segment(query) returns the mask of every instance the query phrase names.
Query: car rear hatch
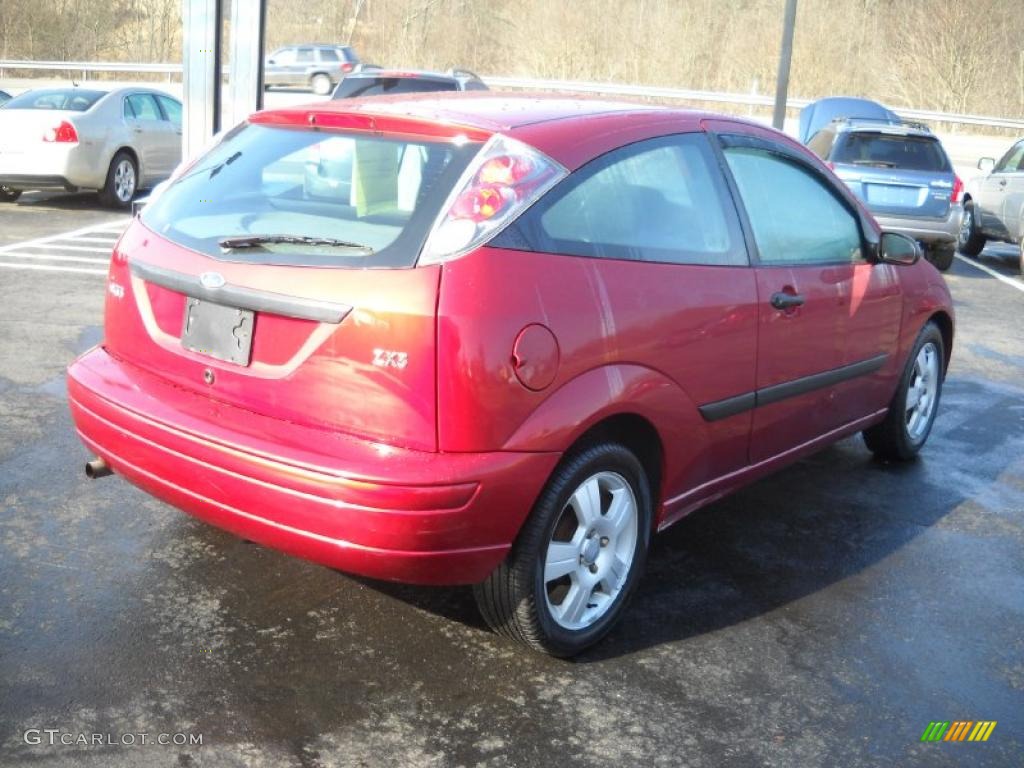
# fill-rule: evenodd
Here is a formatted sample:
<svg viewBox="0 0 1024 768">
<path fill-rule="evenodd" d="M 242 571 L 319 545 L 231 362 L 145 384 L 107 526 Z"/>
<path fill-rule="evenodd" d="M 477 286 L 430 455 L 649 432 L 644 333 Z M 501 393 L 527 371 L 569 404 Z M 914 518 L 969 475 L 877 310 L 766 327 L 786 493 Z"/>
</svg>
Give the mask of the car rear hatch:
<svg viewBox="0 0 1024 768">
<path fill-rule="evenodd" d="M 11 108 L 7 105 L 0 112 L 0 171 L 43 174 L 53 171 L 47 165 L 48 153 L 78 144 L 78 132 L 76 122 L 82 113 L 62 110 Z"/>
<path fill-rule="evenodd" d="M 129 228 L 114 254 L 107 297 L 105 347 L 109 353 L 210 398 L 210 418 L 216 418 L 218 401 L 291 422 L 342 431 L 384 443 L 423 450 L 436 450 L 435 319 L 440 266 L 413 268 L 425 240 L 458 178 L 480 147 L 481 133 L 409 120 L 298 111 L 259 114 L 227 135 L 214 149 L 177 175 Z"/>
<path fill-rule="evenodd" d="M 830 159 L 836 173 L 867 206 L 874 214 L 928 218 L 944 218 L 948 215 L 956 177 L 946 155 L 936 137 L 878 130 L 847 132 L 837 140 Z"/>
</svg>

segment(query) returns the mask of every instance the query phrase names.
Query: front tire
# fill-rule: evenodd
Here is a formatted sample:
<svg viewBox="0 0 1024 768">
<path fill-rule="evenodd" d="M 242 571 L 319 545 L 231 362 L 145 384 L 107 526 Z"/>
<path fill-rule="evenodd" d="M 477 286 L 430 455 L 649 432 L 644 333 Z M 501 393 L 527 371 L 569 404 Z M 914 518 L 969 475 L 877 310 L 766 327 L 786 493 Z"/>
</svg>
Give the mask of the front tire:
<svg viewBox="0 0 1024 768">
<path fill-rule="evenodd" d="M 137 191 L 138 179 L 138 167 L 136 162 L 130 154 L 124 151 L 119 151 L 114 157 L 109 167 L 104 187 L 100 193 L 100 200 L 105 206 L 120 209 L 124 209 L 129 207 Z"/>
<path fill-rule="evenodd" d="M 562 657 L 575 655 L 602 639 L 617 622 L 636 587 L 645 564 L 651 534 L 653 507 L 649 480 L 637 456 L 620 444 L 602 441 L 567 457 L 553 473 L 505 561 L 484 582 L 474 587 L 474 595 L 484 620 L 497 632 L 545 653 Z"/>
<path fill-rule="evenodd" d="M 310 83 L 312 89 L 315 94 L 322 96 L 328 95 L 332 89 L 332 84 L 328 75 L 321 73 L 319 73 L 312 76 Z"/>
<path fill-rule="evenodd" d="M 945 352 L 943 335 L 935 322 L 929 321 L 920 332 L 909 357 L 885 420 L 863 432 L 863 437 L 868 448 L 879 458 L 891 461 L 908 461 L 914 458 L 924 445 L 930 433 L 938 408 L 944 375 Z"/>
<path fill-rule="evenodd" d="M 12 189 L 5 186 L 0 186 L 0 202 L 4 202 L 13 203 L 21 196 L 22 192 L 21 190 Z"/>
<path fill-rule="evenodd" d="M 984 248 L 987 239 L 981 231 L 977 218 L 977 211 L 973 201 L 967 201 L 964 206 L 958 240 L 957 247 L 960 253 L 969 256 L 977 256 Z"/>
</svg>

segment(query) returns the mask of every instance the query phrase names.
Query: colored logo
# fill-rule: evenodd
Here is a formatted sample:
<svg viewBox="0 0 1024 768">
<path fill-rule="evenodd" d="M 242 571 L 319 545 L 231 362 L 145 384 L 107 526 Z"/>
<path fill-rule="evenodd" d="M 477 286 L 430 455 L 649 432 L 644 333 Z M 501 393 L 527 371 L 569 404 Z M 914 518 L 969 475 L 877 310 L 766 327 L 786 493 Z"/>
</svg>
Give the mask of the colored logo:
<svg viewBox="0 0 1024 768">
<path fill-rule="evenodd" d="M 920 740 L 921 742 L 954 741 L 959 742 L 966 741 L 977 742 L 988 741 L 998 721 L 931 721 L 923 733 Z"/>
</svg>

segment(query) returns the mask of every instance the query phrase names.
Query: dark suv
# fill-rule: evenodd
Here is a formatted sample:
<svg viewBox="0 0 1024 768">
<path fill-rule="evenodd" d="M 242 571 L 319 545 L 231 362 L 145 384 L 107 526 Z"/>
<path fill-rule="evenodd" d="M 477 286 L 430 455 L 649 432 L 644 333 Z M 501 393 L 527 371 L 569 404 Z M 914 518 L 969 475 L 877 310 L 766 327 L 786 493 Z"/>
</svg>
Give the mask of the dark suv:
<svg viewBox="0 0 1024 768">
<path fill-rule="evenodd" d="M 318 95 L 326 96 L 348 74 L 355 70 L 359 63 L 359 59 L 352 47 L 326 44 L 307 44 L 284 47 L 276 50 L 267 58 L 265 65 L 265 83 L 266 87 L 275 86 L 309 87 Z"/>
<path fill-rule="evenodd" d="M 363 96 L 399 94 L 418 92 L 461 91 L 484 91 L 489 90 L 485 83 L 474 73 L 463 69 L 451 69 L 443 73 L 420 70 L 393 70 L 370 66 L 363 66 L 344 78 L 338 85 L 333 94 L 332 99 L 354 98 Z"/>
<path fill-rule="evenodd" d="M 901 122 L 897 119 L 839 118 L 819 129 L 807 142 L 807 146 L 829 164 L 835 172 L 868 207 L 884 230 L 899 232 L 915 238 L 925 246 L 927 258 L 939 269 L 944 271 L 952 265 L 961 219 L 963 186 L 939 140 L 922 124 Z"/>
</svg>

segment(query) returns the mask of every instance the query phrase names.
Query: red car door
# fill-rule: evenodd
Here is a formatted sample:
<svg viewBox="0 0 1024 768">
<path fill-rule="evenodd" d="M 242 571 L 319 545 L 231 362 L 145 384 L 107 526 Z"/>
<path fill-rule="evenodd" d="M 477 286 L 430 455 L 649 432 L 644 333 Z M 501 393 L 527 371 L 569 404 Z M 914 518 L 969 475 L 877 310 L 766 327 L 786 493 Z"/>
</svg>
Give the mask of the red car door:
<svg viewBox="0 0 1024 768">
<path fill-rule="evenodd" d="M 865 260 L 859 211 L 818 169 L 798 152 L 771 138 L 724 133 L 719 137 L 752 238 L 759 307 L 759 329 L 756 382 L 756 401 L 750 445 L 750 461 L 755 464 L 812 440 L 870 412 L 868 398 L 862 396 L 872 376 L 882 370 L 887 358 L 880 350 L 894 344 L 898 327 L 899 295 L 880 272 L 878 281 Z M 891 317 L 876 313 L 878 297 Z M 862 330 L 874 335 L 856 340 L 851 339 Z M 853 296 L 858 297 L 857 313 L 851 313 Z"/>
</svg>

